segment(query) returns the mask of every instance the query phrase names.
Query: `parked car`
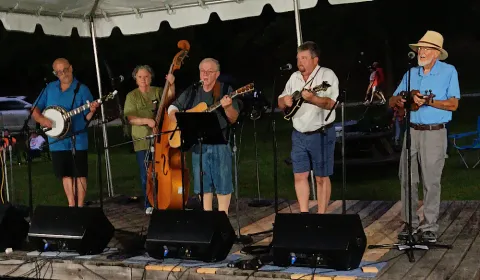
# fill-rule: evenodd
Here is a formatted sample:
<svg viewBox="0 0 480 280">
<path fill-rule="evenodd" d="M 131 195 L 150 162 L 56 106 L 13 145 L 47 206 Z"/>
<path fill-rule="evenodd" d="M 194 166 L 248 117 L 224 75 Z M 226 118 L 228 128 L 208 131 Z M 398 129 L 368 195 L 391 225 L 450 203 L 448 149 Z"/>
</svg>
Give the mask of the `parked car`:
<svg viewBox="0 0 480 280">
<path fill-rule="evenodd" d="M 31 107 L 34 105 L 24 100 L 27 98 L 24 96 L 5 96 L 0 98 L 0 128 L 7 129 L 13 133 L 17 133 L 21 131 L 24 125 L 25 120 L 29 117 Z M 32 117 L 28 123 L 29 129 L 35 129 L 36 124 Z"/>
</svg>

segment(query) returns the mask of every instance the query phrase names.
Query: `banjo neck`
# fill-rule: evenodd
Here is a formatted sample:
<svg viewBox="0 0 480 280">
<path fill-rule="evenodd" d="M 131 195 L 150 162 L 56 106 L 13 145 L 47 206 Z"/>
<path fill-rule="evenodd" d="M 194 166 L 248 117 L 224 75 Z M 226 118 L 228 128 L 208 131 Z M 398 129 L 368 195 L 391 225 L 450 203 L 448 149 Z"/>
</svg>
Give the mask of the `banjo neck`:
<svg viewBox="0 0 480 280">
<path fill-rule="evenodd" d="M 68 119 L 90 108 L 90 102 L 88 101 L 83 105 L 68 112 L 63 115 L 64 119 Z M 116 95 L 117 93 L 116 89 L 114 92 L 108 95 L 104 96 L 103 97 L 93 101 L 91 102 L 96 102 L 100 104 L 102 104 L 105 99 L 109 99 Z"/>
</svg>

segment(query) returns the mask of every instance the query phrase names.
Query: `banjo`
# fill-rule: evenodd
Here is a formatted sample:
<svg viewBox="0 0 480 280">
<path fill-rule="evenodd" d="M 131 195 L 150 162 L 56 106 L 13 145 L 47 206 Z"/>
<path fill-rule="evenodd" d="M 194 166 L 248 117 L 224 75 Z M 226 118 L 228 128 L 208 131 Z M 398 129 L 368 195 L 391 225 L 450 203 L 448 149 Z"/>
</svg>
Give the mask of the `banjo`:
<svg viewBox="0 0 480 280">
<path fill-rule="evenodd" d="M 54 138 L 60 138 L 65 136 L 69 132 L 71 125 L 71 117 L 72 117 L 90 108 L 90 102 L 87 100 L 86 104 L 67 112 L 63 107 L 55 105 L 47 107 L 42 113 L 42 115 L 52 121 L 52 128 L 42 127 L 42 131 L 43 130 L 47 136 Z M 115 91 L 105 96 L 94 101 L 102 104 L 103 102 L 114 98 L 114 96 L 119 92 Z"/>
</svg>

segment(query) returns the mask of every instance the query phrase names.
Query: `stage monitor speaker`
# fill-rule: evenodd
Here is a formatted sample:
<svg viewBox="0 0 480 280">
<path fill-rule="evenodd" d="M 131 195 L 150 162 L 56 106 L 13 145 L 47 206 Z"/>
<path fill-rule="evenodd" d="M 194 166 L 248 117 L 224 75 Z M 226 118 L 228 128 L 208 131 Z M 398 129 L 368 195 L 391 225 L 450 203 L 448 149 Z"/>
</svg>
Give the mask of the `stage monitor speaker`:
<svg viewBox="0 0 480 280">
<path fill-rule="evenodd" d="M 29 224 L 25 219 L 25 215 L 17 208 L 9 204 L 0 205 L 0 250 L 3 251 L 8 248 L 17 249 L 21 248 L 27 236 L 29 228 Z"/>
<path fill-rule="evenodd" d="M 30 240 L 40 252 L 47 251 L 61 251 L 76 252 L 82 255 L 100 254 L 104 251 L 114 234 L 114 228 L 104 213 L 102 208 L 96 207 L 75 207 L 53 206 L 38 206 L 35 210 L 28 235 Z"/>
<path fill-rule="evenodd" d="M 353 214 L 298 214 L 277 214 L 275 219 L 273 232 L 272 249 L 274 264 L 281 267 L 294 266 L 301 266 L 336 269 L 337 270 L 349 270 L 358 268 L 365 251 L 367 241 L 359 215 Z"/>
<path fill-rule="evenodd" d="M 214 262 L 224 260 L 228 255 L 232 247 L 236 237 L 234 230 L 225 212 L 221 211 L 175 210 L 155 210 L 152 213 L 146 239 L 146 250 L 150 257 L 157 259 L 170 258 L 200 260 L 206 262 Z"/>
</svg>

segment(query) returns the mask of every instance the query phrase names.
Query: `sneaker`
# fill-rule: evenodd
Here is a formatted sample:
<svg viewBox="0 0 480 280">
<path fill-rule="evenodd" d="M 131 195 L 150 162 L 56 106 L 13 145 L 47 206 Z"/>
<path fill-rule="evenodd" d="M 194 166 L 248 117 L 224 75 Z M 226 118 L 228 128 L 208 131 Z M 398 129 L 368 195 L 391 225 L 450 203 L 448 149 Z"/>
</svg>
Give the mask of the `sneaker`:
<svg viewBox="0 0 480 280">
<path fill-rule="evenodd" d="M 398 235 L 398 239 L 401 240 L 407 240 L 408 238 L 409 233 L 407 228 L 404 228 Z M 416 235 L 418 233 L 416 229 L 414 230 L 413 231 L 412 235 Z"/>
<path fill-rule="evenodd" d="M 436 234 L 434 232 L 430 231 L 425 231 L 424 233 L 423 231 L 421 238 L 422 236 L 422 241 L 428 243 L 433 243 L 437 242 Z"/>
<path fill-rule="evenodd" d="M 145 211 L 146 216 L 147 215 L 151 215 L 153 212 L 153 207 L 147 207 Z"/>
</svg>

